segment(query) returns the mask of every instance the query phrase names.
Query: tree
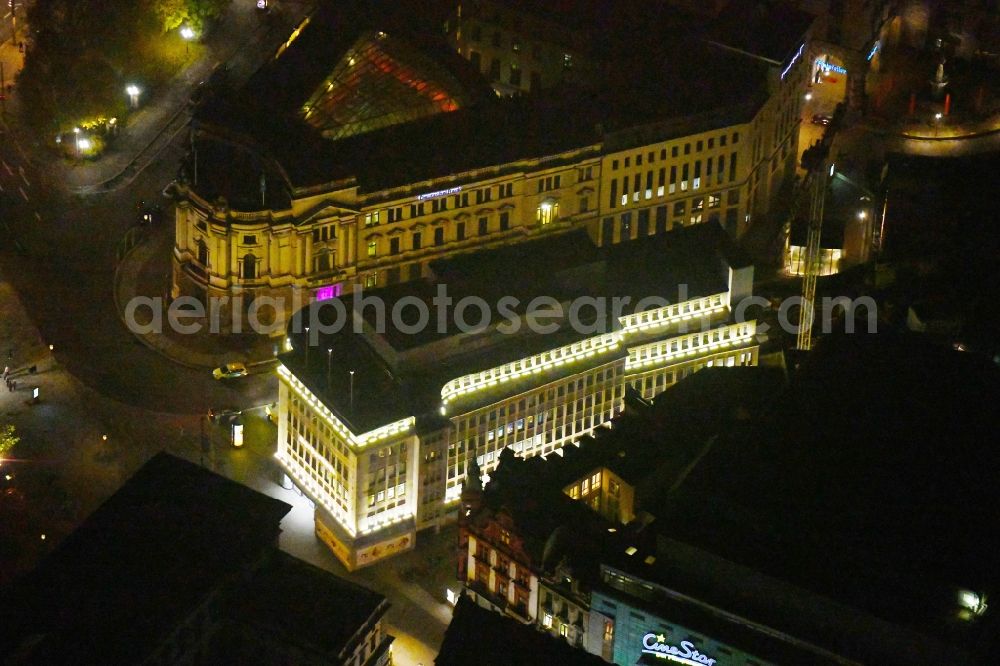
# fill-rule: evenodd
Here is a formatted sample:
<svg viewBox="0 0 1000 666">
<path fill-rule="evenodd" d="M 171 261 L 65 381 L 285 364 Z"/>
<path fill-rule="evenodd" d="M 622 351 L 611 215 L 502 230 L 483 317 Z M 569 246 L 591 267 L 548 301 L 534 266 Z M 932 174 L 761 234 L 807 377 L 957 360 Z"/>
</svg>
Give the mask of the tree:
<svg viewBox="0 0 1000 666">
<path fill-rule="evenodd" d="M 160 22 L 164 31 L 174 30 L 184 25 L 188 25 L 196 30 L 203 30 L 207 22 L 219 17 L 229 5 L 231 0 L 153 0 L 153 10 Z"/>
<path fill-rule="evenodd" d="M 0 425 L 0 460 L 19 443 L 20 438 L 16 433 L 16 429 L 14 425 L 10 424 Z"/>
</svg>

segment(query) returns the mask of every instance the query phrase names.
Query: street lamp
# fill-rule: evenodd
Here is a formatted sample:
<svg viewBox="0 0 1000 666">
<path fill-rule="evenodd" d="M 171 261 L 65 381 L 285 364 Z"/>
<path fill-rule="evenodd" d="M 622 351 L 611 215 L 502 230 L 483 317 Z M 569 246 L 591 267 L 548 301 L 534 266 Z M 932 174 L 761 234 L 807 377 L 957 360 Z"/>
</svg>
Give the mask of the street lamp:
<svg viewBox="0 0 1000 666">
<path fill-rule="evenodd" d="M 74 127 L 73 130 L 75 137 L 75 143 L 77 155 L 78 159 L 80 156 L 80 127 Z"/>
<path fill-rule="evenodd" d="M 332 354 L 333 348 L 327 348 L 328 361 L 327 364 L 327 390 L 330 391 L 331 377 L 331 366 Z"/>
<path fill-rule="evenodd" d="M 304 327 L 305 335 L 305 362 L 306 368 L 308 368 L 309 360 L 309 349 L 310 345 L 309 332 L 310 328 L 308 326 Z"/>
<path fill-rule="evenodd" d="M 196 34 L 194 30 L 189 26 L 183 26 L 180 30 L 180 35 L 185 41 L 186 51 L 186 55 L 189 55 L 189 43 L 195 38 Z"/>
<path fill-rule="evenodd" d="M 132 108 L 136 108 L 138 104 L 138 97 L 142 90 L 137 86 L 133 84 L 129 84 L 126 88 L 126 92 L 129 96 Z"/>
</svg>

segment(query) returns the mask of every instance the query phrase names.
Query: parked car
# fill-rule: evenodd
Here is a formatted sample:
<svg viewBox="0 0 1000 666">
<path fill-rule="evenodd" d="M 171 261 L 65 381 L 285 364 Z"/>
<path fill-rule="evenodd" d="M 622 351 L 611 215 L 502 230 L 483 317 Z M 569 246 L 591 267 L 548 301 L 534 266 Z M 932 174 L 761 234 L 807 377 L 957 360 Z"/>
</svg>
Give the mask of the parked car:
<svg viewBox="0 0 1000 666">
<path fill-rule="evenodd" d="M 232 379 L 245 376 L 249 373 L 244 363 L 236 362 L 233 363 L 229 363 L 213 370 L 213 375 L 215 379 L 223 380 L 224 379 Z"/>
<path fill-rule="evenodd" d="M 815 114 L 812 118 L 812 123 L 818 125 L 829 125 L 832 121 L 832 116 L 823 114 Z"/>
</svg>

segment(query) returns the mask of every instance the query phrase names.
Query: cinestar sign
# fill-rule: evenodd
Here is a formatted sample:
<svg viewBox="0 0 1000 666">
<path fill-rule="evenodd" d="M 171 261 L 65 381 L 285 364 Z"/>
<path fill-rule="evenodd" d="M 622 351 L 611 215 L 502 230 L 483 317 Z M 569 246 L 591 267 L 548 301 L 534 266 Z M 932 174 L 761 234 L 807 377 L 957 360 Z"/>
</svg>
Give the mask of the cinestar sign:
<svg viewBox="0 0 1000 666">
<path fill-rule="evenodd" d="M 695 666 L 715 666 L 716 660 L 698 651 L 690 641 L 683 641 L 677 646 L 666 643 L 666 637 L 661 634 L 647 633 L 643 638 L 643 653 L 651 654 L 657 657 Z"/>
</svg>

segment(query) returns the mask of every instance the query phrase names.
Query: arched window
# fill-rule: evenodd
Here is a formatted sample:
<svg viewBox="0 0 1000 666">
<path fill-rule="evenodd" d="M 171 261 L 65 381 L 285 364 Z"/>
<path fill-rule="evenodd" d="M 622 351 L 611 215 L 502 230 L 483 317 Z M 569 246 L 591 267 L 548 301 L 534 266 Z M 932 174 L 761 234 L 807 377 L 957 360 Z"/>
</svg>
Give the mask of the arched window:
<svg viewBox="0 0 1000 666">
<path fill-rule="evenodd" d="M 241 279 L 252 280 L 257 278 L 257 258 L 252 254 L 248 254 L 243 257 L 241 264 Z"/>
</svg>

